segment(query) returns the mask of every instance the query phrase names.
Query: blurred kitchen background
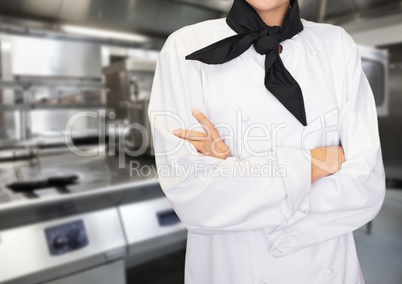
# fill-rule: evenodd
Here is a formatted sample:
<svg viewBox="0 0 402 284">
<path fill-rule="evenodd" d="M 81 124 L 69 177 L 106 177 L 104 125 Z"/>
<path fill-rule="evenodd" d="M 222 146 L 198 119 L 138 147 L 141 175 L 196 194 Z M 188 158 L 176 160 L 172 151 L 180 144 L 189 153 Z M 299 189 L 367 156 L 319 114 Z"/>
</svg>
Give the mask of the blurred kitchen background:
<svg viewBox="0 0 402 284">
<path fill-rule="evenodd" d="M 143 131 L 149 128 L 146 113 L 155 66 L 159 51 L 168 35 L 183 26 L 210 19 L 224 17 L 233 2 L 223 0 L 0 0 L 0 284 L 50 283 L 55 284 L 121 284 L 127 283 L 183 284 L 186 232 L 159 187 L 154 167 L 152 141 Z M 357 247 L 367 284 L 395 284 L 402 283 L 402 87 L 402 0 L 300 0 L 302 18 L 344 26 L 359 45 L 365 72 L 373 89 L 377 106 L 387 180 L 387 196 L 382 210 L 375 220 L 355 232 Z"/>
</svg>

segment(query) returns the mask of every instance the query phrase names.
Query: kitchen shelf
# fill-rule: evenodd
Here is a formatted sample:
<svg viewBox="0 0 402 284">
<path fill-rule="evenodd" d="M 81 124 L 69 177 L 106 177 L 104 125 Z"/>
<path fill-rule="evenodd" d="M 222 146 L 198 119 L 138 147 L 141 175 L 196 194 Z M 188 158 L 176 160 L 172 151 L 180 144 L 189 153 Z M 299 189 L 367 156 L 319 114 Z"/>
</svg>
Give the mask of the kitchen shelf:
<svg viewBox="0 0 402 284">
<path fill-rule="evenodd" d="M 106 104 L 85 104 L 63 105 L 57 105 L 37 104 L 18 104 L 14 105 L 1 105 L 0 107 L 0 111 L 6 111 L 27 110 L 43 110 L 62 109 L 106 109 Z"/>
<path fill-rule="evenodd" d="M 65 90 L 70 90 L 91 91 L 106 91 L 104 84 L 100 82 L 80 82 L 52 81 L 3 81 L 0 80 L 0 89 L 28 90 L 28 91 L 46 88 L 50 89 Z"/>
</svg>

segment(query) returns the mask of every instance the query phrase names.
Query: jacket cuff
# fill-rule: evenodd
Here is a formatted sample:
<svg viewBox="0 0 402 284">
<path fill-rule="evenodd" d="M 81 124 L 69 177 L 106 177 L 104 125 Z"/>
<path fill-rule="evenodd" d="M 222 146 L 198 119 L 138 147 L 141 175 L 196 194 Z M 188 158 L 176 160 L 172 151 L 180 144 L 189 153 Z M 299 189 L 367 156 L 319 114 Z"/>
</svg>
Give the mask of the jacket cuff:
<svg viewBox="0 0 402 284">
<path fill-rule="evenodd" d="M 289 221 L 296 212 L 298 211 L 304 214 L 308 214 L 310 208 L 308 200 L 306 200 L 311 190 L 311 156 L 310 151 L 305 152 L 301 149 L 278 148 L 276 151 L 278 159 L 278 164 L 283 166 L 286 171 L 285 177 L 283 178 L 285 185 L 288 201 L 281 204 L 281 210 L 284 215 L 285 219 Z"/>
<path fill-rule="evenodd" d="M 280 257 L 292 251 L 295 238 L 286 230 L 286 228 L 295 224 L 306 217 L 310 211 L 310 196 L 309 196 L 311 189 L 311 157 L 310 150 L 306 153 L 299 149 L 286 149 L 278 148 L 277 151 L 278 159 L 278 163 L 286 168 L 286 176 L 284 180 L 288 198 L 287 202 L 283 202 L 281 205 L 281 211 L 283 215 L 283 220 L 281 225 L 273 233 L 267 230 L 263 230 L 267 240 L 267 244 L 273 257 Z"/>
<path fill-rule="evenodd" d="M 292 251 L 294 244 L 295 239 L 287 230 L 283 230 L 274 240 L 270 249 L 273 257 L 280 257 L 285 255 Z"/>
<path fill-rule="evenodd" d="M 273 233 L 266 229 L 264 232 L 265 237 L 267 246 L 274 258 L 275 257 L 279 257 L 287 254 L 293 251 L 294 244 L 295 238 L 292 234 L 287 228 L 307 217 L 310 211 L 310 199 L 308 195 L 303 201 L 300 206 L 293 215 L 289 218 L 285 218 L 280 226 Z"/>
</svg>

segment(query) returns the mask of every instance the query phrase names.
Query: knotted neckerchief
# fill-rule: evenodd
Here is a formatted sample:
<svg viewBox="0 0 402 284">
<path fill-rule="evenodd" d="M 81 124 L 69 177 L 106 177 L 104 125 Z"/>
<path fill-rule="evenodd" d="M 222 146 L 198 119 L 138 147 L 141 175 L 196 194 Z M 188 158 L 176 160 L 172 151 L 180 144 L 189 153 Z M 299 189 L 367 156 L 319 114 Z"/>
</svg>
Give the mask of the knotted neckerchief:
<svg viewBox="0 0 402 284">
<path fill-rule="evenodd" d="M 300 86 L 285 67 L 279 55 L 279 46 L 280 42 L 291 38 L 303 30 L 303 26 L 300 17 L 299 9 L 297 0 L 291 0 L 291 7 L 288 12 L 282 27 L 276 26 L 271 27 L 266 25 L 255 10 L 244 0 L 234 0 L 233 5 L 227 17 L 226 22 L 237 34 L 217 42 L 186 56 L 186 60 L 197 60 L 207 64 L 222 64 L 231 60 L 239 56 L 246 51 L 253 45 L 256 51 L 262 55 L 266 55 L 265 62 L 265 86 L 285 107 L 289 111 L 305 126 L 307 125 L 303 98 Z"/>
</svg>

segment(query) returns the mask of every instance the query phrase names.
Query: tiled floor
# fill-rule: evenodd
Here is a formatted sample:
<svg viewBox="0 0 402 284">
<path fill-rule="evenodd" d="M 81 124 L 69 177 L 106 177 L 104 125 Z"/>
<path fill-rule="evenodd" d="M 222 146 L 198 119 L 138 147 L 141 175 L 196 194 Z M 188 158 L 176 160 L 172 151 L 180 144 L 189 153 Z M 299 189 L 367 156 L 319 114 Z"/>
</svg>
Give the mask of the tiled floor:
<svg viewBox="0 0 402 284">
<path fill-rule="evenodd" d="M 357 248 L 363 272 L 365 276 L 366 284 L 402 284 L 402 189 L 396 190 L 388 189 L 385 201 L 382 209 L 379 214 L 373 222 L 372 231 L 371 235 L 366 235 L 366 228 L 364 227 L 355 232 L 355 236 Z M 183 284 L 184 266 L 184 252 L 179 252 L 129 270 L 127 274 L 127 284 Z"/>
</svg>

